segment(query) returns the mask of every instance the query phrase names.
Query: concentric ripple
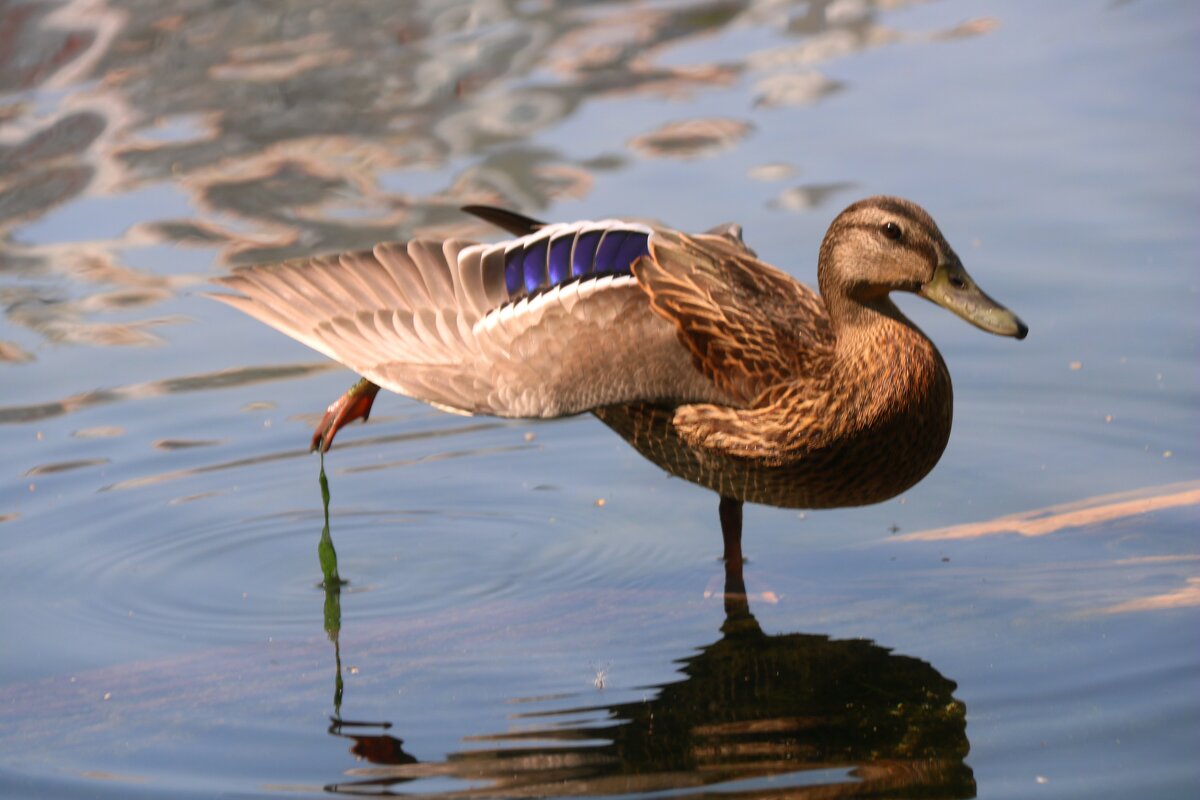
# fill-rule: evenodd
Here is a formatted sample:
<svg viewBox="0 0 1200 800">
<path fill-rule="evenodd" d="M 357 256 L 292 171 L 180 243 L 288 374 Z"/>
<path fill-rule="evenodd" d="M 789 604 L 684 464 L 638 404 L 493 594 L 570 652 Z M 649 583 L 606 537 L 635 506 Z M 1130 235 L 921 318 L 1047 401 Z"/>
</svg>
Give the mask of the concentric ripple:
<svg viewBox="0 0 1200 800">
<path fill-rule="evenodd" d="M 325 520 L 319 507 L 240 517 L 234 510 L 243 498 L 218 491 L 199 494 L 188 503 L 191 513 L 167 517 L 179 527 L 164 526 L 161 506 L 128 508 L 107 520 L 107 534 L 90 533 L 87 546 L 68 546 L 54 563 L 41 565 L 37 580 L 44 585 L 59 585 L 65 598 L 69 586 L 87 586 L 86 598 L 53 609 L 57 622 L 122 645 L 219 644 L 311 636 L 322 631 L 325 596 L 317 548 Z M 341 607 L 346 622 L 428 613 L 462 602 L 521 597 L 592 586 L 637 586 L 647 575 L 670 564 L 671 547 L 648 536 L 606 535 L 600 524 L 621 523 L 620 518 L 587 506 L 565 510 L 556 492 L 532 492 L 537 501 L 520 510 L 452 509 L 442 507 L 348 508 L 335 505 L 329 522 L 343 580 Z M 104 499 L 131 495 L 103 493 Z"/>
</svg>

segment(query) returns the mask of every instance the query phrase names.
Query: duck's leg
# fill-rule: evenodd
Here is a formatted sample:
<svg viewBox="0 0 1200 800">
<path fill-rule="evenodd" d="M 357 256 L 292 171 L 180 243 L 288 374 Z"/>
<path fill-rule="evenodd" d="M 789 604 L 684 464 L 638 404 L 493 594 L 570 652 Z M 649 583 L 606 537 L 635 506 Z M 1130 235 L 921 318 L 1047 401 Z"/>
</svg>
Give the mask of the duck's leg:
<svg viewBox="0 0 1200 800">
<path fill-rule="evenodd" d="M 719 515 L 724 542 L 724 551 L 723 560 L 727 563 L 741 563 L 743 559 L 741 545 L 743 510 L 743 501 L 721 495 L 719 506 Z"/>
<path fill-rule="evenodd" d="M 342 427 L 356 419 L 367 420 L 376 396 L 381 388 L 363 377 L 335 402 L 329 405 L 322 419 L 316 428 L 312 437 L 310 450 L 325 452 L 329 450 L 336 434 Z"/>
<path fill-rule="evenodd" d="M 741 547 L 741 541 L 743 514 L 743 501 L 721 496 L 719 506 L 719 515 L 724 542 L 725 584 L 725 594 L 727 606 L 731 599 L 739 597 L 744 600 L 745 586 L 743 575 L 743 557 Z"/>
</svg>

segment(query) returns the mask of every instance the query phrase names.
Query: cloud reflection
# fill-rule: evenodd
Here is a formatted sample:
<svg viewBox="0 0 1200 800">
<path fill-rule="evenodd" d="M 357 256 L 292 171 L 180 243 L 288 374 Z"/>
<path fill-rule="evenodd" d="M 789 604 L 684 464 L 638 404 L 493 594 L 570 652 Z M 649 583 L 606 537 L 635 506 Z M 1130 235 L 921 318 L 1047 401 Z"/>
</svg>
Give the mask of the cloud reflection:
<svg viewBox="0 0 1200 800">
<path fill-rule="evenodd" d="M 894 541 L 939 541 L 977 538 L 990 535 L 1015 533 L 1028 537 L 1041 536 L 1066 529 L 1082 527 L 1172 508 L 1200 505 L 1200 482 L 1194 481 L 1146 488 L 1113 494 L 1102 495 L 1077 501 L 1005 516 L 992 520 L 896 536 Z"/>
<path fill-rule="evenodd" d="M 668 123 L 655 130 L 632 139 L 628 145 L 630 149 L 646 157 L 691 159 L 709 157 L 734 146 L 753 130 L 753 125 L 744 121 L 728 118 L 700 118 Z"/>
<path fill-rule="evenodd" d="M 165 245 L 210 247 L 225 263 L 245 263 L 357 248 L 423 231 L 435 235 L 473 235 L 481 229 L 458 218 L 456 208 L 467 203 L 509 204 L 533 214 L 560 200 L 586 198 L 598 169 L 624 169 L 631 161 L 609 150 L 569 157 L 539 138 L 587 106 L 634 98 L 673 101 L 752 80 L 761 108 L 813 103 L 844 86 L 820 72 L 822 63 L 906 38 L 879 22 L 882 13 L 911 3 L 755 0 L 560 7 L 556 4 L 425 0 L 405 4 L 294 2 L 282 9 L 201 1 L 186 7 L 115 0 L 74 0 L 5 9 L 12 47 L 0 55 L 0 92 L 25 92 L 0 105 L 0 261 L 11 291 L 32 295 L 41 307 L 6 302 L 8 318 L 49 341 L 124 346 L 156 343 L 152 326 L 180 322 L 148 311 L 174 296 L 187 281 L 167 282 L 145 292 L 167 269 L 133 270 L 122 265 L 121 252 Z M 696 158 L 735 148 L 755 126 L 736 112 L 730 118 L 686 118 L 633 137 L 628 149 L 647 157 Z M 58 244 L 77 237 L 46 215 L 86 199 L 126 200 L 105 238 Z M 717 36 L 744 27 L 764 28 L 787 43 L 747 54 L 708 45 Z M 144 189 L 165 184 L 182 194 L 190 214 L 164 212 Z M 146 316 L 117 323 L 97 319 L 134 290 Z M 949 39 L 989 32 L 995 21 L 981 20 L 920 36 Z M 414 169 L 437 176 L 418 193 L 402 188 Z M 31 222 L 44 220 L 35 242 L 23 235 Z M 88 271 L 96 262 L 115 265 L 103 276 Z M 81 292 L 98 302 L 65 301 Z"/>
<path fill-rule="evenodd" d="M 97 390 L 70 396 L 64 399 L 31 405 L 0 406 L 0 424 L 27 423 L 54 417 L 91 407 L 128 399 L 160 396 L 169 394 L 250 385 L 278 380 L 286 380 L 327 371 L 335 367 L 327 362 L 309 364 L 250 367 L 184 376 Z"/>
</svg>

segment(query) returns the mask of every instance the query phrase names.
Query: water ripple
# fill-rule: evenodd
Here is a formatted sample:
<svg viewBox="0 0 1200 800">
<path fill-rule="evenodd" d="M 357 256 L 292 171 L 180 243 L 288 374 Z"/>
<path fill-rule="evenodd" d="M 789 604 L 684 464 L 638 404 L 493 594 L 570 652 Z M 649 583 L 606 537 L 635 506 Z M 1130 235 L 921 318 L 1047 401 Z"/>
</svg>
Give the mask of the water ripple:
<svg viewBox="0 0 1200 800">
<path fill-rule="evenodd" d="M 161 642 L 226 642 L 309 635 L 321 629 L 323 594 L 317 548 L 324 515 L 318 507 L 239 519 L 235 515 L 195 514 L 182 526 L 163 530 L 154 525 L 155 511 L 139 508 L 132 519 L 116 520 L 124 534 L 110 537 L 103 547 L 67 547 L 58 561 L 43 568 L 38 581 L 52 585 L 89 587 L 88 600 L 62 610 L 70 621 L 96 635 Z M 342 577 L 349 580 L 342 593 L 356 597 L 346 610 L 356 620 L 393 618 L 396 614 L 419 615 L 464 602 L 519 598 L 529 593 L 637 583 L 642 571 L 669 564 L 670 548 L 646 538 L 639 542 L 616 541 L 588 529 L 596 518 L 585 513 L 561 522 L 535 510 L 476 510 L 469 512 L 433 507 L 335 509 L 330 520 Z M 199 498 L 219 502 L 223 493 L 205 493 Z M 643 565 L 630 576 L 626 565 Z"/>
</svg>

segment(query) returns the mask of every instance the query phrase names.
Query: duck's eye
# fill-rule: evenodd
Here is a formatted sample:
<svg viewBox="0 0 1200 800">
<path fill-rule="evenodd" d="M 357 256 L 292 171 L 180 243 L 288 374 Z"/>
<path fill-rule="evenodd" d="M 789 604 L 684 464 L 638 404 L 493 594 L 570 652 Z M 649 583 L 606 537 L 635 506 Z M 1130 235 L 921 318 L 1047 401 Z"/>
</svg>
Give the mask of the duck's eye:
<svg viewBox="0 0 1200 800">
<path fill-rule="evenodd" d="M 897 223 L 889 221 L 882 226 L 882 231 L 887 238 L 894 241 L 899 241 L 902 237 L 902 231 L 900 227 Z"/>
</svg>

